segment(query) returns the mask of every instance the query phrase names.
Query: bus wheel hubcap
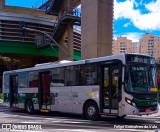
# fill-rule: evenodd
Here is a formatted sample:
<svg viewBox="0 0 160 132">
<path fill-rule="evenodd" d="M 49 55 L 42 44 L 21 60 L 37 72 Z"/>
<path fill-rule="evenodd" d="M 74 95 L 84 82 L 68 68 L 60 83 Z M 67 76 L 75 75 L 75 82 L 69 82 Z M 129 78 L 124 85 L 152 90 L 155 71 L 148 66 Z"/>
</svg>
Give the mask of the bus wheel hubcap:
<svg viewBox="0 0 160 132">
<path fill-rule="evenodd" d="M 87 112 L 90 117 L 94 115 L 96 111 L 95 108 L 96 107 L 90 106 L 87 111 Z"/>
</svg>

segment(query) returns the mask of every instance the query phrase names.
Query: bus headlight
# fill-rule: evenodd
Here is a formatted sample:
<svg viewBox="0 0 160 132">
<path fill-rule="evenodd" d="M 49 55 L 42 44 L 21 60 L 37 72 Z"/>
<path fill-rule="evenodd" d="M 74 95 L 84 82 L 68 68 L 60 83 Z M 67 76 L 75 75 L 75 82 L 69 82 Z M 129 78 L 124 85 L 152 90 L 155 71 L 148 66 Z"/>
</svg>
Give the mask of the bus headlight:
<svg viewBox="0 0 160 132">
<path fill-rule="evenodd" d="M 131 100 L 127 98 L 125 98 L 126 102 L 131 105 L 132 105 L 132 100 Z"/>
<path fill-rule="evenodd" d="M 136 107 L 136 105 L 131 99 L 125 98 L 126 102 L 134 107 Z"/>
</svg>

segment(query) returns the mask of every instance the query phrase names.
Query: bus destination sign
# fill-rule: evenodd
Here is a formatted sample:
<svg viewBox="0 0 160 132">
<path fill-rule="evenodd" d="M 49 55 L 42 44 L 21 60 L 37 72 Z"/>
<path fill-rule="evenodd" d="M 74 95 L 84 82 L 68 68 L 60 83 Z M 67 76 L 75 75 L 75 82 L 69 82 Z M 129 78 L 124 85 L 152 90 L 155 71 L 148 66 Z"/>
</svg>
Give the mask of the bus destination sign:
<svg viewBox="0 0 160 132">
<path fill-rule="evenodd" d="M 126 58 L 127 62 L 131 62 L 144 63 L 152 64 L 156 62 L 155 61 L 153 58 L 145 56 L 137 55 L 127 55 Z"/>
</svg>

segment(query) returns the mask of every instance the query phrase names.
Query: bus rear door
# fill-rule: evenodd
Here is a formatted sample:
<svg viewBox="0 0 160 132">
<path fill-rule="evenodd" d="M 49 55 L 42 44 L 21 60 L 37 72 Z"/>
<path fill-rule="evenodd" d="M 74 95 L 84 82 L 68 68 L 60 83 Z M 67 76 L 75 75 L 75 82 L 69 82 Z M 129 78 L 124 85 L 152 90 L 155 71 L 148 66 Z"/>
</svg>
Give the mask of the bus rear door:
<svg viewBox="0 0 160 132">
<path fill-rule="evenodd" d="M 48 72 L 43 72 L 39 73 L 39 79 L 40 77 L 39 82 L 39 109 L 43 112 L 48 112 L 51 108 L 51 103 L 50 94 L 50 90 L 51 76 L 50 71 L 46 71 Z"/>
<path fill-rule="evenodd" d="M 101 70 L 102 74 L 101 75 L 102 82 L 101 83 L 101 90 L 102 95 L 101 100 L 100 100 L 102 109 L 101 112 L 110 114 L 114 114 L 118 115 L 118 96 L 121 96 L 119 95 L 118 94 L 119 86 L 119 81 L 120 71 L 118 63 L 114 63 L 116 64 L 108 64 L 102 65 Z"/>
<path fill-rule="evenodd" d="M 9 89 L 10 97 L 10 106 L 13 107 L 18 107 L 18 75 L 11 75 L 10 78 L 10 85 Z"/>
</svg>

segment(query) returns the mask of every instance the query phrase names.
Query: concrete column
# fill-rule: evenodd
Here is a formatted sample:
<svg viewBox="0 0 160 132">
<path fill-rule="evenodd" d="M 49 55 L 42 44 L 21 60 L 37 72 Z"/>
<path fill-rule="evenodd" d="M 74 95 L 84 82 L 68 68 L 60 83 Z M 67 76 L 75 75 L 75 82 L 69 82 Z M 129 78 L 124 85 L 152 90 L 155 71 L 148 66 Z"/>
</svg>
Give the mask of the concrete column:
<svg viewBox="0 0 160 132">
<path fill-rule="evenodd" d="M 73 42 L 73 24 L 69 24 L 67 28 L 66 32 L 63 36 L 59 43 L 63 49 L 67 52 L 70 57 L 68 59 L 68 57 L 63 51 L 59 49 L 59 60 L 69 60 L 67 59 L 72 60 L 74 59 L 74 55 Z M 67 36 L 68 40 L 68 45 L 65 45 L 65 40 Z"/>
<path fill-rule="evenodd" d="M 72 23 L 68 23 L 68 25 L 67 29 L 59 43 L 67 52 L 70 57 L 68 59 L 68 57 L 63 51 L 59 50 L 59 60 L 69 60 L 67 59 L 72 60 L 74 59 L 74 55 L 73 42 L 73 25 Z M 66 0 L 64 4 L 66 5 L 64 6 L 68 8 L 68 13 L 72 12 L 73 2 L 72 0 Z M 66 36 L 68 39 L 68 45 L 67 47 L 64 43 Z"/>
<path fill-rule="evenodd" d="M 68 37 L 68 52 L 70 56 L 70 58 L 68 59 L 73 60 L 74 58 L 74 51 L 73 47 L 74 49 L 73 38 L 73 25 L 74 24 L 70 23 L 69 22 L 67 30 L 68 34 L 67 39 Z M 69 14 L 72 14 L 73 12 L 73 0 L 68 0 L 68 1 L 67 5 L 68 3 L 67 7 L 69 8 Z"/>
<path fill-rule="evenodd" d="M 74 58 L 74 50 L 73 37 L 73 24 L 69 24 L 68 27 L 67 31 L 68 29 L 68 52 L 70 56 L 70 58 L 68 59 L 73 60 Z"/>
<path fill-rule="evenodd" d="M 67 31 L 63 36 L 59 42 L 60 46 L 68 53 L 68 48 L 66 44 L 65 46 L 65 40 L 67 35 Z M 59 61 L 64 60 L 68 60 L 67 56 L 60 48 L 59 50 L 59 56 L 58 54 L 59 60 L 58 58 Z"/>
<path fill-rule="evenodd" d="M 0 11 L 5 5 L 5 0 L 0 0 Z"/>
<path fill-rule="evenodd" d="M 68 10 L 68 14 L 73 14 L 73 0 L 68 0 L 67 4 Z"/>
<path fill-rule="evenodd" d="M 81 31 L 81 46 L 82 52 L 81 50 L 82 58 L 83 59 L 97 57 L 103 56 L 107 56 L 112 54 L 112 50 L 113 22 L 113 0 L 81 0 L 82 11 L 81 24 L 82 22 Z"/>
<path fill-rule="evenodd" d="M 61 7 L 58 17 L 61 18 L 66 12 L 66 10 L 67 0 L 64 0 L 64 2 Z"/>
<path fill-rule="evenodd" d="M 59 15 L 59 18 L 64 15 L 67 14 L 71 14 L 73 10 L 73 0 L 64 0 L 64 1 L 61 7 Z"/>
</svg>

